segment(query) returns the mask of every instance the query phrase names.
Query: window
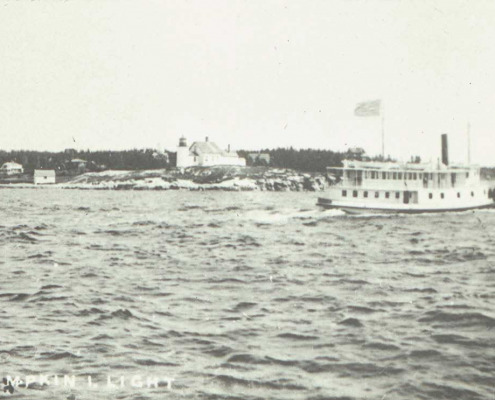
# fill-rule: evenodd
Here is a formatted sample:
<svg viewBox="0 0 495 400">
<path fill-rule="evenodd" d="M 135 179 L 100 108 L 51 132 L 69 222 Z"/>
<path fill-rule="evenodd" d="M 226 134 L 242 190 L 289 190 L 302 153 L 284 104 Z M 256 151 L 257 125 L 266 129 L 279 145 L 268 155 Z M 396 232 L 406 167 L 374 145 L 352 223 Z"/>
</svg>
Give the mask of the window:
<svg viewBox="0 0 495 400">
<path fill-rule="evenodd" d="M 398 179 L 401 180 L 402 180 L 402 174 L 400 171 L 398 174 Z"/>
<path fill-rule="evenodd" d="M 413 179 L 416 180 L 417 180 L 417 173 L 413 173 Z"/>
<path fill-rule="evenodd" d="M 386 172 L 382 172 L 382 179 L 386 179 Z"/>
<path fill-rule="evenodd" d="M 469 178 L 469 172 L 466 173 L 466 178 Z"/>
<path fill-rule="evenodd" d="M 363 196 L 364 194 L 364 198 L 368 198 L 368 192 L 366 191 L 364 191 Z"/>
<path fill-rule="evenodd" d="M 347 192 L 348 191 L 344 190 L 342 192 L 342 197 L 347 197 Z"/>
<path fill-rule="evenodd" d="M 429 193 L 429 199 L 432 199 L 433 198 L 433 194 L 431 193 Z"/>
<path fill-rule="evenodd" d="M 471 191 L 471 196 L 474 197 L 474 193 L 475 192 Z"/>
<path fill-rule="evenodd" d="M 386 191 L 385 196 L 387 199 L 390 197 L 390 193 L 388 192 L 387 193 Z"/>
<path fill-rule="evenodd" d="M 461 196 L 460 192 L 458 192 L 457 195 L 458 198 L 462 197 Z"/>
<path fill-rule="evenodd" d="M 395 194 L 396 199 L 400 199 L 400 192 L 396 192 L 396 196 Z"/>
<path fill-rule="evenodd" d="M 444 199 L 445 196 L 444 193 L 441 193 L 441 199 Z"/>
<path fill-rule="evenodd" d="M 356 191 L 353 191 L 353 197 L 358 197 L 358 191 L 354 190 Z"/>
<path fill-rule="evenodd" d="M 379 191 L 375 192 L 375 198 L 379 198 L 379 192 L 377 192 Z"/>
<path fill-rule="evenodd" d="M 393 174 L 393 179 L 396 180 L 397 178 L 397 174 L 395 171 Z"/>
</svg>

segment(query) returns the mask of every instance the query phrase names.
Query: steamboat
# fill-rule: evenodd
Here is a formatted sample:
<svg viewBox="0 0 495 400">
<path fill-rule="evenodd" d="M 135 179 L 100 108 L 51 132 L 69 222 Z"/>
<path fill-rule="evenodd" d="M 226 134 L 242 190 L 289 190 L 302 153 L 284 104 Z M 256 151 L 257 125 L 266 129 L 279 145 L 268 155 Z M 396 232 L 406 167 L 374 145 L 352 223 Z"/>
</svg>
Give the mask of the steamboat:
<svg viewBox="0 0 495 400">
<path fill-rule="evenodd" d="M 490 207 L 494 206 L 495 191 L 488 182 L 482 180 L 479 166 L 471 165 L 449 165 L 447 135 L 441 135 L 442 143 L 442 161 L 435 164 L 431 163 L 414 163 L 378 162 L 351 160 L 343 160 L 343 167 L 328 167 L 327 171 L 331 176 L 336 177 L 336 183 L 330 186 L 326 191 L 326 196 L 318 198 L 318 205 L 327 209 L 340 209 L 350 214 L 369 213 L 415 213 L 460 211 Z"/>
</svg>

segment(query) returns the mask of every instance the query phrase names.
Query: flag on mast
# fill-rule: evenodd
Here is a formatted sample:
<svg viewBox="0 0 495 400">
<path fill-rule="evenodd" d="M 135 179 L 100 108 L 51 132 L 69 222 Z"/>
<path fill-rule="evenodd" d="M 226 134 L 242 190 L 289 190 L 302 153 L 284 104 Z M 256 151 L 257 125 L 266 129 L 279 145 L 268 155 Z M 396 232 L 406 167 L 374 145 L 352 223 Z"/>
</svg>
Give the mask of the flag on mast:
<svg viewBox="0 0 495 400">
<path fill-rule="evenodd" d="M 355 108 L 354 112 L 355 116 L 363 117 L 374 116 L 379 116 L 381 113 L 381 100 L 372 100 L 374 101 L 369 101 L 358 103 Z"/>
</svg>

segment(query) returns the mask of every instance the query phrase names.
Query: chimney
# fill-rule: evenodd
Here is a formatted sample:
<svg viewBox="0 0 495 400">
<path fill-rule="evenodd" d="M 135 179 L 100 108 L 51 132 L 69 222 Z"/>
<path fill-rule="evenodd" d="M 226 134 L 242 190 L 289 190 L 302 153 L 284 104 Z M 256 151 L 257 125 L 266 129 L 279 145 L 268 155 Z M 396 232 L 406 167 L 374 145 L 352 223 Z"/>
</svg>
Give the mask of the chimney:
<svg viewBox="0 0 495 400">
<path fill-rule="evenodd" d="M 448 152 L 448 141 L 447 134 L 442 134 L 441 136 L 442 156 L 442 163 L 447 166 L 449 165 Z"/>
<path fill-rule="evenodd" d="M 208 142 L 209 139 L 207 135 L 205 138 L 205 142 Z"/>
</svg>

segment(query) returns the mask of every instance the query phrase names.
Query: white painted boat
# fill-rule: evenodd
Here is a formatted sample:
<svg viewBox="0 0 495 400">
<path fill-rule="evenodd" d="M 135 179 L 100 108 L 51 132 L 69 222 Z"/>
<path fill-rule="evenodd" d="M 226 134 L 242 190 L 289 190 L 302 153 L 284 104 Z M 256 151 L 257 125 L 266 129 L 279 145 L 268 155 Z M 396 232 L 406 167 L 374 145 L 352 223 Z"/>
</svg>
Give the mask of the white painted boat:
<svg viewBox="0 0 495 400">
<path fill-rule="evenodd" d="M 339 176 L 339 181 L 327 189 L 325 197 L 318 198 L 317 205 L 329 209 L 340 209 L 348 213 L 414 213 L 460 211 L 490 207 L 494 206 L 495 191 L 488 182 L 481 180 L 480 167 L 473 165 L 448 165 L 447 139 L 442 137 L 442 162 L 437 164 L 427 163 L 372 162 L 368 161 L 345 160 L 342 167 L 329 167 L 328 172 L 334 176 Z"/>
</svg>

